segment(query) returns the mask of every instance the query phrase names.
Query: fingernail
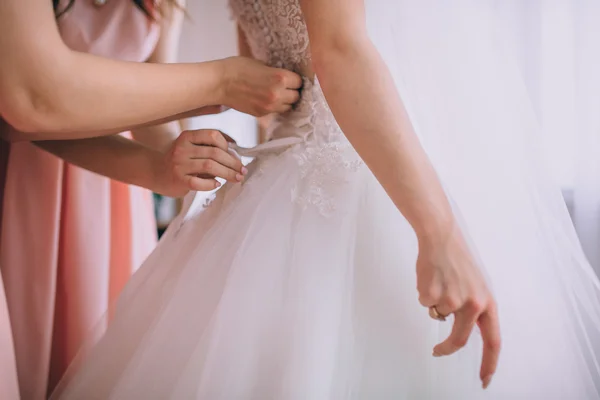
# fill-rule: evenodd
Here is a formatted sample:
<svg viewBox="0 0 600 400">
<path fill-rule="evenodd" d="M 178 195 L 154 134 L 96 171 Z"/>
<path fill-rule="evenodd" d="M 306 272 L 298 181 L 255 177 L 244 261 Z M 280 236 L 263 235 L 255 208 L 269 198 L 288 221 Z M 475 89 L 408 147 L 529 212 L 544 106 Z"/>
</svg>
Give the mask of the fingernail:
<svg viewBox="0 0 600 400">
<path fill-rule="evenodd" d="M 491 382 L 493 375 L 487 375 L 482 381 L 482 385 L 483 389 L 487 389 Z"/>
<path fill-rule="evenodd" d="M 246 175 L 248 173 L 248 169 L 246 167 L 242 167 L 241 171 L 243 175 Z"/>
<path fill-rule="evenodd" d="M 434 350 L 432 355 L 434 356 L 432 357 L 440 357 L 443 355 L 436 350 Z"/>
<path fill-rule="evenodd" d="M 215 189 L 221 187 L 221 183 L 217 181 L 216 183 L 215 181 Z"/>
<path fill-rule="evenodd" d="M 239 174 L 236 174 L 236 178 L 238 182 L 239 181 L 241 182 L 243 179 L 244 178 L 243 175 Z"/>
</svg>

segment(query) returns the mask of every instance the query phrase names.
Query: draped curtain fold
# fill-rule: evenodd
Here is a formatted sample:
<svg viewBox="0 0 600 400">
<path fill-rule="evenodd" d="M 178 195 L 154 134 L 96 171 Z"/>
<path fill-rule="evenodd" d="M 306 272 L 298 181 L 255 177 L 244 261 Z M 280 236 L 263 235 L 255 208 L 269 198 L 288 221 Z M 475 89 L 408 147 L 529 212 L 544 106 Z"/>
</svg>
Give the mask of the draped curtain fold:
<svg viewBox="0 0 600 400">
<path fill-rule="evenodd" d="M 510 51 L 516 56 L 534 108 L 538 116 L 542 130 L 543 145 L 549 156 L 549 165 L 557 181 L 562 187 L 585 253 L 596 271 L 600 273 L 600 0 L 496 0 L 499 36 Z"/>
</svg>

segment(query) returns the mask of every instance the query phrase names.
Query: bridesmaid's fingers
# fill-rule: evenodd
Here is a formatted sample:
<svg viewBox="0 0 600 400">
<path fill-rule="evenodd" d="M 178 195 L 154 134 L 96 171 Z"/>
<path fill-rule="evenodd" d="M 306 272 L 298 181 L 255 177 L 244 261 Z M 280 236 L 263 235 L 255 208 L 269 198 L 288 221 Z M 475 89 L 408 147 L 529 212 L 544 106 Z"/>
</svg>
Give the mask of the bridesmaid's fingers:
<svg viewBox="0 0 600 400">
<path fill-rule="evenodd" d="M 274 110 L 275 113 L 282 114 L 287 112 L 291 110 L 292 109 L 292 105 L 290 104 L 285 104 L 281 103 L 283 104 L 278 105 Z"/>
<path fill-rule="evenodd" d="M 235 172 L 244 174 L 245 169 L 240 159 L 230 152 L 228 151 L 224 151 L 220 148 L 207 146 L 197 146 L 190 150 L 190 159 L 211 159 L 224 166 L 231 169 Z M 190 170 L 188 173 L 192 173 Z"/>
<path fill-rule="evenodd" d="M 283 81 L 284 86 L 288 89 L 300 89 L 303 85 L 303 81 L 301 77 L 297 74 L 293 72 L 285 70 L 281 70 Z"/>
<path fill-rule="evenodd" d="M 205 179 L 195 176 L 187 175 L 183 178 L 189 190 L 196 191 L 211 191 L 221 186 L 219 182 L 214 179 Z"/>
<path fill-rule="evenodd" d="M 221 133 L 228 143 L 231 143 L 236 144 L 236 140 L 234 139 L 230 136 L 222 132 Z"/>
<path fill-rule="evenodd" d="M 229 168 L 211 159 L 190 159 L 187 164 L 185 173 L 189 175 L 199 176 L 203 176 L 207 175 L 213 177 L 218 177 L 231 182 L 241 182 L 243 179 L 243 174 L 237 170 Z"/>
<path fill-rule="evenodd" d="M 216 130 L 204 129 L 200 129 L 202 130 L 185 131 L 180 135 L 184 138 L 181 140 L 185 140 L 194 145 L 212 146 L 217 147 L 225 151 L 229 150 L 228 149 L 228 142 L 220 131 Z"/>
<path fill-rule="evenodd" d="M 283 102 L 286 104 L 292 105 L 297 103 L 300 98 L 300 94 L 298 90 L 287 90 L 283 93 L 282 98 Z"/>
</svg>

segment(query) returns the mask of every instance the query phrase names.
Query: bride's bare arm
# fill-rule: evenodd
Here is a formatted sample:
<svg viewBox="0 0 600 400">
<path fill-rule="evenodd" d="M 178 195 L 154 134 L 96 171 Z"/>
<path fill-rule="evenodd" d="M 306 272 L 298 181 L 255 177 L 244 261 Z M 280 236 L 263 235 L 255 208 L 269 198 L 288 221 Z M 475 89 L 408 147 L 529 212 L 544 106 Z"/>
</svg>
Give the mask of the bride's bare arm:
<svg viewBox="0 0 600 400">
<path fill-rule="evenodd" d="M 309 30 L 313 66 L 331 109 L 345 134 L 399 209 L 413 227 L 419 239 L 420 254 L 417 267 L 420 302 L 427 307 L 435 307 L 443 314 L 455 313 L 456 321 L 452 335 L 434 349 L 434 355 L 445 355 L 453 353 L 465 344 L 475 324 L 480 323 L 485 343 L 484 357 L 481 374 L 484 386 L 488 385 L 497 363 L 500 339 L 494 302 L 457 226 L 451 207 L 436 173 L 416 135 L 389 71 L 367 34 L 363 0 L 300 0 Z"/>
<path fill-rule="evenodd" d="M 0 116 L 20 131 L 44 133 L 36 139 L 69 139 L 111 134 L 152 121 L 167 121 L 209 105 L 223 104 L 249 113 L 260 114 L 285 105 L 281 98 L 289 95 L 286 89 L 300 86 L 300 79 L 293 73 L 265 67 L 253 60 L 237 58 L 205 63 L 164 65 L 121 62 L 70 50 L 61 40 L 50 0 L 2 0 L 0 4 L 0 52 L 2 59 L 0 66 Z"/>
<path fill-rule="evenodd" d="M 367 36 L 362 0 L 331 0 L 311 1 L 305 0 L 304 11 L 309 29 L 313 66 L 332 110 L 345 134 L 422 240 L 435 240 L 437 236 L 445 236 L 452 228 L 454 220 L 451 208 L 434 170 L 419 142 L 388 70 L 376 49 Z"/>
</svg>

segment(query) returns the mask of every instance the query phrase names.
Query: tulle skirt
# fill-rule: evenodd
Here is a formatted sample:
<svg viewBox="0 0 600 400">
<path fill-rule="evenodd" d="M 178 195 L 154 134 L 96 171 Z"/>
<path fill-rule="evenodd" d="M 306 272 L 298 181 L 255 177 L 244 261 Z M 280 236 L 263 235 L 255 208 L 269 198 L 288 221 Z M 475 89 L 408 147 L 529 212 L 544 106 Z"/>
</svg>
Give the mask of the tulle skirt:
<svg viewBox="0 0 600 400">
<path fill-rule="evenodd" d="M 543 263 L 553 257 L 537 248 L 522 253 L 518 235 L 495 234 L 494 226 L 483 227 L 473 241 L 485 240 L 481 256 L 500 308 L 503 348 L 499 369 L 489 389 L 484 391 L 478 378 L 482 343 L 476 331 L 465 349 L 448 358 L 433 358 L 432 347 L 448 335 L 452 322 L 434 322 L 417 300 L 415 265 L 418 244 L 411 228 L 364 165 L 322 171 L 322 175 L 304 175 L 297 156 L 303 145 L 254 162 L 246 184 L 226 185 L 206 208 L 194 215 L 180 215 L 121 296 L 111 326 L 97 345 L 83 354 L 52 398 L 65 399 L 200 399 L 212 400 L 423 399 L 598 399 L 587 353 L 579 344 L 585 332 L 570 322 L 573 310 L 566 305 L 563 279 L 555 273 L 539 274 L 527 267 L 530 262 Z M 498 212 L 511 224 L 510 212 Z"/>
</svg>

